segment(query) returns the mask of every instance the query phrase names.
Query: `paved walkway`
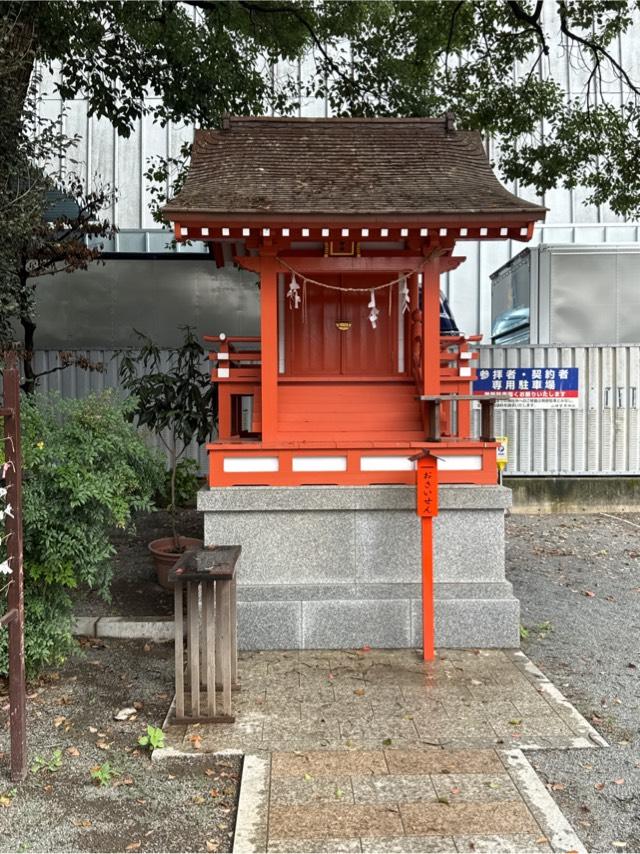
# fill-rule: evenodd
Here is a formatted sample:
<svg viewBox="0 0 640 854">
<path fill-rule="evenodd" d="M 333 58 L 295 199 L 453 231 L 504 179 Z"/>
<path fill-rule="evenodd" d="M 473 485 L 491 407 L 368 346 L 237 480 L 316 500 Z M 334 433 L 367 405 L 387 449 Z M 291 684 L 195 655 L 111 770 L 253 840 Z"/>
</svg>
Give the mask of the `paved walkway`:
<svg viewBox="0 0 640 854">
<path fill-rule="evenodd" d="M 167 726 L 167 755 L 237 750 L 246 755 L 234 851 L 314 852 L 319 851 L 582 851 L 579 841 L 522 753 L 526 749 L 598 747 L 604 744 L 599 735 L 519 651 L 442 651 L 433 664 L 424 664 L 413 651 L 363 651 L 271 652 L 243 654 L 240 664 L 242 691 L 234 697 L 237 719 L 234 725 Z"/>
</svg>

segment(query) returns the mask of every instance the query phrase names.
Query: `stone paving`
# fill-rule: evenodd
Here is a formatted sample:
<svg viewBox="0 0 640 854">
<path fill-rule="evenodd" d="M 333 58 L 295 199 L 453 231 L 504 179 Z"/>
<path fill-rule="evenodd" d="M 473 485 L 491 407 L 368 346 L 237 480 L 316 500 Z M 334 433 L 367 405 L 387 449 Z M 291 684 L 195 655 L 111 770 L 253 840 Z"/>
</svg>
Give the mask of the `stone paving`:
<svg viewBox="0 0 640 854">
<path fill-rule="evenodd" d="M 243 653 L 240 657 L 239 668 L 242 691 L 233 697 L 236 724 L 212 726 L 169 726 L 166 739 L 171 746 L 184 751 L 236 749 L 244 753 L 257 751 L 378 748 L 385 746 L 417 748 L 436 745 L 452 747 L 548 748 L 587 747 L 602 743 L 595 731 L 518 650 L 442 651 L 432 664 L 423 663 L 414 650 L 378 650 L 374 651 L 270 652 Z"/>
<path fill-rule="evenodd" d="M 551 851 L 547 838 L 521 796 L 495 750 L 449 750 L 431 748 L 427 750 L 398 750 L 340 753 L 331 751 L 306 754 L 273 753 L 271 761 L 269 806 L 268 851 L 278 852 L 347 851 L 452 851 L 481 850 L 500 840 L 511 851 L 524 850 Z"/>
<path fill-rule="evenodd" d="M 240 828 L 243 818 L 242 792 L 235 851 L 313 852 L 328 851 L 541 851 L 582 850 L 577 838 L 520 751 L 524 749 L 603 747 L 604 741 L 523 654 L 515 650 L 440 651 L 434 663 L 424 663 L 413 650 L 359 650 L 243 653 L 239 663 L 242 691 L 234 696 L 235 725 L 175 725 L 169 721 L 166 727 L 167 755 L 235 751 L 257 759 L 262 776 L 249 834 Z"/>
</svg>

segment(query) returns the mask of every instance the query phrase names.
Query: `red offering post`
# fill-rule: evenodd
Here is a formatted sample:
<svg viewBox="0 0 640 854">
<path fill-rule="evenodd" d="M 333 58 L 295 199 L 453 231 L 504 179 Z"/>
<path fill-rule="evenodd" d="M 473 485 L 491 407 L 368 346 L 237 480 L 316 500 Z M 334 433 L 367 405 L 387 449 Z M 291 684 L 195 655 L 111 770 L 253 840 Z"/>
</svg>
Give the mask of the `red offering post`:
<svg viewBox="0 0 640 854">
<path fill-rule="evenodd" d="M 417 463 L 417 514 L 421 518 L 422 536 L 422 612 L 423 634 L 423 657 L 425 661 L 432 661 L 435 656 L 434 633 L 434 567 L 433 544 L 433 518 L 438 512 L 438 485 L 437 458 L 427 450 L 413 458 Z"/>
</svg>

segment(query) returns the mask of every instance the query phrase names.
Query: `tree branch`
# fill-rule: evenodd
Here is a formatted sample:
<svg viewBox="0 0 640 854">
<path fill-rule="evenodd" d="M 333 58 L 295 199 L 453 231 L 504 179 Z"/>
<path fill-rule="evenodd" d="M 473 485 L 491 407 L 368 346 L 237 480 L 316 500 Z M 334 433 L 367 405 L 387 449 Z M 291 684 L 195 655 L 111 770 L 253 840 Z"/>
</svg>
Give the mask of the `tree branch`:
<svg viewBox="0 0 640 854">
<path fill-rule="evenodd" d="M 574 31 L 570 29 L 568 21 L 569 13 L 565 0 L 557 0 L 557 5 L 559 13 L 561 27 L 561 31 L 568 39 L 584 46 L 590 51 L 594 59 L 596 66 L 589 79 L 589 83 L 594 76 L 595 71 L 599 71 L 600 65 L 600 58 L 604 57 L 616 71 L 619 78 L 621 78 L 635 95 L 640 95 L 640 87 L 633 83 L 629 75 L 618 61 L 601 45 L 597 41 L 583 37 Z"/>
<path fill-rule="evenodd" d="M 543 4 L 542 0 L 538 0 L 534 12 L 530 14 L 515 0 L 509 0 L 507 5 L 516 19 L 528 24 L 537 34 L 544 55 L 549 55 L 549 48 L 542 28 L 539 22 L 543 8 Z"/>
</svg>

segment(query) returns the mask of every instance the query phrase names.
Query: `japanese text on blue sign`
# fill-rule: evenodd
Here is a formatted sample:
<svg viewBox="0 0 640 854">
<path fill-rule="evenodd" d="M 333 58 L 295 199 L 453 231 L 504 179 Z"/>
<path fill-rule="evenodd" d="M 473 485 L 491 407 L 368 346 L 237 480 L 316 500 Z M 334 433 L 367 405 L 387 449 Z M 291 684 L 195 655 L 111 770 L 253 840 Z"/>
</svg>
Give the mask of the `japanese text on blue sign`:
<svg viewBox="0 0 640 854">
<path fill-rule="evenodd" d="M 577 408 L 579 395 L 579 368 L 546 367 L 544 368 L 496 368 L 478 369 L 478 377 L 473 384 L 473 393 L 480 396 L 489 395 L 505 399 L 495 401 L 498 408 Z"/>
</svg>

